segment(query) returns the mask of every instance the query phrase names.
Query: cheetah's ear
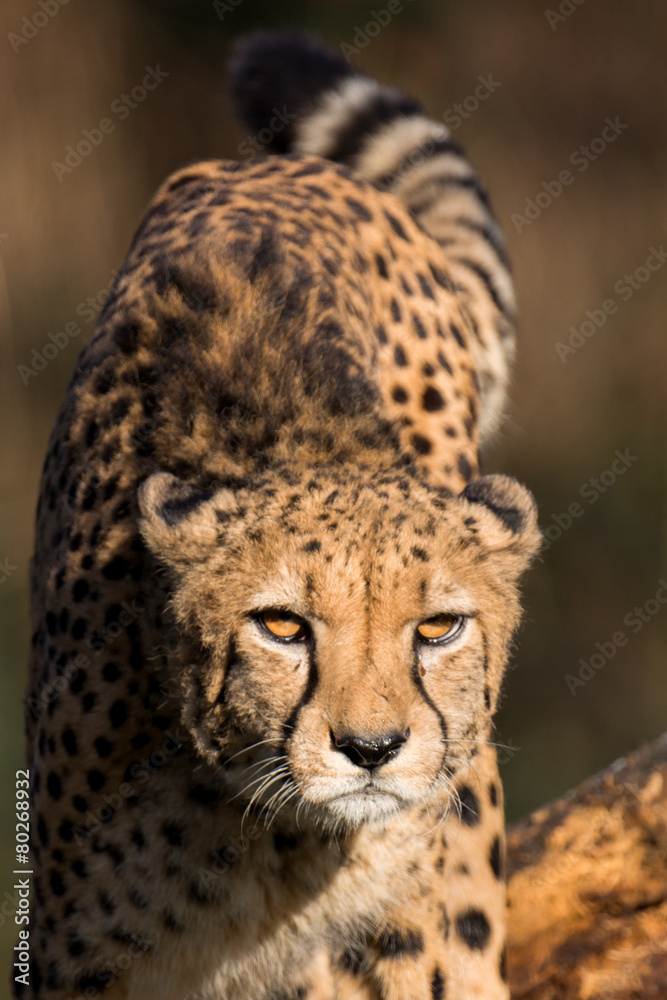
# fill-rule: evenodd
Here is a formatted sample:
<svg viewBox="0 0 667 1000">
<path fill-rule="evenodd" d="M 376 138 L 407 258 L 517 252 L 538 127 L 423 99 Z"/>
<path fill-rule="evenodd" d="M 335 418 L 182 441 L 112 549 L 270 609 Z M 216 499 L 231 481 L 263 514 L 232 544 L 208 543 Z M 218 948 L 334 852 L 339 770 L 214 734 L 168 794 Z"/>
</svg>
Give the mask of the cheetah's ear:
<svg viewBox="0 0 667 1000">
<path fill-rule="evenodd" d="M 528 489 L 512 478 L 502 475 L 488 475 L 473 481 L 464 489 L 459 498 L 471 506 L 471 514 L 478 522 L 480 539 L 487 549 L 494 551 L 506 550 L 507 554 L 515 557 L 517 572 L 522 572 L 541 548 L 542 536 L 537 521 L 537 506 L 534 498 Z"/>
<path fill-rule="evenodd" d="M 229 489 L 217 490 L 186 482 L 166 472 L 158 472 L 147 478 L 138 489 L 138 501 L 141 514 L 140 527 L 142 535 L 149 549 L 161 560 L 174 567 L 202 560 L 219 539 L 219 514 L 221 510 L 231 514 L 237 505 L 234 495 Z M 209 503 L 215 496 L 215 504 Z"/>
</svg>

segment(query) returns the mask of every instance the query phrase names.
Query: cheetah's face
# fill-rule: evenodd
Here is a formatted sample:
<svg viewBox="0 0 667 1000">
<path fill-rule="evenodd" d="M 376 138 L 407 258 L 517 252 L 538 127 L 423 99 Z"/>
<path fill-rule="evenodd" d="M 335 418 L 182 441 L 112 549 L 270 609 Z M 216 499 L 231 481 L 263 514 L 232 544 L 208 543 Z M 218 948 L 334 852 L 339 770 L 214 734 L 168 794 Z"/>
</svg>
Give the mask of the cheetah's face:
<svg viewBox="0 0 667 1000">
<path fill-rule="evenodd" d="M 529 493 L 507 477 L 488 477 L 473 484 L 460 497 L 446 498 L 422 483 L 391 474 L 360 480 L 359 475 L 325 472 L 289 483 L 273 478 L 199 493 L 165 473 L 152 476 L 141 489 L 142 529 L 149 547 L 174 573 L 173 607 L 181 638 L 174 659 L 184 701 L 184 718 L 200 751 L 211 761 L 223 762 L 231 786 L 240 797 L 270 809 L 298 809 L 329 826 L 351 826 L 389 816 L 398 809 L 424 800 L 469 761 L 480 741 L 488 738 L 510 638 L 519 618 L 517 580 L 539 545 L 534 506 Z"/>
</svg>

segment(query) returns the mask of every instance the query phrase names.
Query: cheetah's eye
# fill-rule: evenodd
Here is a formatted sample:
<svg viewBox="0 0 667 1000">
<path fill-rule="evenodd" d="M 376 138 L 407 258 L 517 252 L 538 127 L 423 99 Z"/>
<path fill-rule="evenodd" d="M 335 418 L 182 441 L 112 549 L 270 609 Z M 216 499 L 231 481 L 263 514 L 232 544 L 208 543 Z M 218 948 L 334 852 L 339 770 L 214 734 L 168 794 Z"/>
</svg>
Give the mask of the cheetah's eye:
<svg viewBox="0 0 667 1000">
<path fill-rule="evenodd" d="M 308 634 L 308 626 L 301 618 L 287 611 L 276 609 L 269 609 L 259 613 L 257 617 L 261 625 L 272 637 L 284 642 L 291 642 L 300 641 L 306 638 Z"/>
<path fill-rule="evenodd" d="M 417 636 L 418 640 L 429 643 L 443 643 L 449 641 L 459 634 L 465 623 L 465 617 L 461 615 L 445 614 L 440 614 L 424 621 L 417 626 Z"/>
</svg>

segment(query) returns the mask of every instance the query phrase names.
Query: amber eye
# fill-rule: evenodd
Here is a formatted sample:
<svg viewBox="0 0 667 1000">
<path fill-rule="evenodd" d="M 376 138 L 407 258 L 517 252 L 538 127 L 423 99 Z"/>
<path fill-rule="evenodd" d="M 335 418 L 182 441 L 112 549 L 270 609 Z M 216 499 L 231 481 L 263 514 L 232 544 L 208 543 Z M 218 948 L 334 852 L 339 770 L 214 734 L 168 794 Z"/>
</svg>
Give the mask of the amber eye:
<svg viewBox="0 0 667 1000">
<path fill-rule="evenodd" d="M 267 632 L 273 637 L 286 642 L 298 641 L 307 637 L 308 629 L 306 623 L 300 618 L 290 612 L 276 609 L 270 609 L 259 613 L 258 620 Z"/>
<path fill-rule="evenodd" d="M 449 614 L 441 614 L 428 619 L 424 621 L 417 626 L 417 636 L 419 640 L 430 643 L 444 642 L 450 640 L 462 630 L 465 620 L 464 616 Z"/>
</svg>

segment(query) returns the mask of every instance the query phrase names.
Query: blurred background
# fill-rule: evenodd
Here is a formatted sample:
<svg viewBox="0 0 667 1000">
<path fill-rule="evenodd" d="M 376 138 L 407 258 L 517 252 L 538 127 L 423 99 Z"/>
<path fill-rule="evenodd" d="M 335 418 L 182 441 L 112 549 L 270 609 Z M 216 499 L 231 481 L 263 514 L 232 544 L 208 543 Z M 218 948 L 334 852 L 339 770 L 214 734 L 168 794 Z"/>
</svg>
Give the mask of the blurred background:
<svg viewBox="0 0 667 1000">
<path fill-rule="evenodd" d="M 0 961 L 4 969 L 14 940 L 12 870 L 14 776 L 23 761 L 22 704 L 28 641 L 28 571 L 40 468 L 52 422 L 79 352 L 149 197 L 170 170 L 205 157 L 246 158 L 246 132 L 232 119 L 224 85 L 226 55 L 236 35 L 261 27 L 294 25 L 312 28 L 374 75 L 418 95 L 434 117 L 451 125 L 477 167 L 508 235 L 520 302 L 520 348 L 508 421 L 486 457 L 486 471 L 506 471 L 528 484 L 537 497 L 550 544 L 525 584 L 526 617 L 505 690 L 497 731 L 510 821 L 549 800 L 666 728 L 667 581 L 666 441 L 667 169 L 667 6 L 659 0 L 554 0 L 551 9 L 530 0 L 392 0 L 391 11 L 384 0 L 291 0 L 115 0 L 111 3 L 53 0 L 6 0 L 0 11 L 0 355 L 3 458 L 0 467 L 1 785 L 5 803 L 0 830 Z M 139 89 L 150 67 L 155 89 Z M 84 140 L 85 156 L 67 155 Z"/>
</svg>

